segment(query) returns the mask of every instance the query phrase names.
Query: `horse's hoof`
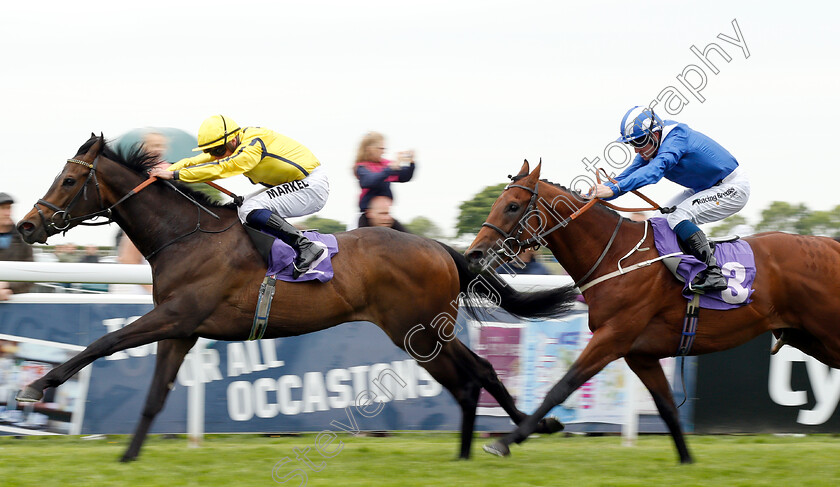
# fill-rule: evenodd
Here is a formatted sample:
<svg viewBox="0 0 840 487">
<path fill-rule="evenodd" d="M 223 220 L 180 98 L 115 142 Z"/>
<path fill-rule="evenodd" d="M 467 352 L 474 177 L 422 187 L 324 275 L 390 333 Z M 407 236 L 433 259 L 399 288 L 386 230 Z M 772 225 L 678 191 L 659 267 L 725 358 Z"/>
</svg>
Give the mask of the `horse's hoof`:
<svg viewBox="0 0 840 487">
<path fill-rule="evenodd" d="M 483 446 L 483 450 L 488 453 L 501 457 L 505 457 L 510 455 L 510 451 L 507 445 L 506 445 L 498 441 L 492 444 L 488 444 Z"/>
<path fill-rule="evenodd" d="M 43 391 L 39 390 L 27 385 L 23 389 L 19 391 L 15 398 L 19 402 L 36 402 L 41 400 L 44 396 Z"/>
<path fill-rule="evenodd" d="M 132 457 L 128 456 L 124 456 L 120 458 L 120 462 L 122 463 L 126 463 L 138 460 L 136 456 Z"/>
<path fill-rule="evenodd" d="M 561 422 L 555 417 L 551 416 L 542 419 L 538 424 L 537 433 L 551 434 L 565 430 L 565 425 Z"/>
</svg>

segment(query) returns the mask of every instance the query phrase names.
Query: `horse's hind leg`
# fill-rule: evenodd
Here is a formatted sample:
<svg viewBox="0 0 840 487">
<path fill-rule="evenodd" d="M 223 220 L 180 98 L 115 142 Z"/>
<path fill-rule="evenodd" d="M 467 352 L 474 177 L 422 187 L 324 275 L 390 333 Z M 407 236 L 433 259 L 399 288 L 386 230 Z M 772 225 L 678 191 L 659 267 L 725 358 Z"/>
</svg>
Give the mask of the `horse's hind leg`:
<svg viewBox="0 0 840 487">
<path fill-rule="evenodd" d="M 122 462 L 135 460 L 146 437 L 153 420 L 163 407 L 168 394 L 174 385 L 175 378 L 186 355 L 196 342 L 197 336 L 187 338 L 162 340 L 158 345 L 155 370 L 140 421 L 132 438 L 130 445 L 121 459 Z"/>
<path fill-rule="evenodd" d="M 476 412 L 481 385 L 474 375 L 460 368 L 457 360 L 453 359 L 453 353 L 456 357 L 458 352 L 453 351 L 453 342 L 449 342 L 433 359 L 426 361 L 419 361 L 420 365 L 428 371 L 433 378 L 450 391 L 462 410 L 461 440 L 459 458 L 468 459 L 470 455 Z"/>
<path fill-rule="evenodd" d="M 628 355 L 625 359 L 628 365 L 641 380 L 650 393 L 662 418 L 669 429 L 682 464 L 692 463 L 692 458 L 687 448 L 680 423 L 677 409 L 672 396 L 671 390 L 658 359 L 652 357 Z"/>
<path fill-rule="evenodd" d="M 491 363 L 478 355 L 457 339 L 453 341 L 459 357 L 459 364 L 462 369 L 470 372 L 477 377 L 482 387 L 488 391 L 508 415 L 515 424 L 520 424 L 528 415 L 515 406 L 515 402 L 507 389 L 501 381 Z M 564 425 L 554 417 L 550 418 L 543 418 L 538 424 L 536 432 L 548 434 L 564 430 Z"/>
<path fill-rule="evenodd" d="M 828 366 L 836 368 L 840 368 L 840 340 L 834 335 L 827 336 L 820 338 L 804 330 L 792 328 L 786 328 L 782 330 L 784 333 L 785 343 L 815 358 Z"/>
</svg>

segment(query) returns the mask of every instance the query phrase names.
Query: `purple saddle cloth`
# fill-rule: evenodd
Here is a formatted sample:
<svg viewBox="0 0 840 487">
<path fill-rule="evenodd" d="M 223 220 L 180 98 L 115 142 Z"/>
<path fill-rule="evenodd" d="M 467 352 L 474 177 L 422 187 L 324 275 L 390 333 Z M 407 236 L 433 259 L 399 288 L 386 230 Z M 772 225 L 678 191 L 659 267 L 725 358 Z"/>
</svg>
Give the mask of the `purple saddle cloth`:
<svg viewBox="0 0 840 487">
<path fill-rule="evenodd" d="M 322 234 L 312 231 L 304 231 L 303 235 L 317 245 L 322 245 L 327 249 L 308 271 L 296 279 L 292 277 L 294 268 L 293 263 L 297 253 L 287 244 L 276 238 L 272 246 L 268 268 L 266 275 L 270 276 L 274 275 L 276 279 L 288 282 L 301 282 L 315 280 L 322 282 L 328 282 L 334 275 L 331 259 L 339 250 L 336 237 L 330 234 Z"/>
<path fill-rule="evenodd" d="M 701 295 L 699 303 L 702 308 L 721 310 L 733 309 L 752 302 L 751 296 L 754 291 L 752 287 L 756 274 L 754 254 L 748 243 L 742 240 L 737 240 L 733 242 L 724 242 L 715 244 L 714 254 L 728 284 L 728 289 L 718 292 L 713 292 Z M 665 218 L 650 218 L 650 222 L 653 228 L 655 245 L 660 255 L 682 252 L 678 244 L 676 235 L 669 226 Z M 683 255 L 677 269 L 678 274 L 683 277 L 686 283 L 691 282 L 706 266 L 691 255 Z M 691 300 L 692 294 L 687 284 L 683 288 L 682 295 Z"/>
</svg>

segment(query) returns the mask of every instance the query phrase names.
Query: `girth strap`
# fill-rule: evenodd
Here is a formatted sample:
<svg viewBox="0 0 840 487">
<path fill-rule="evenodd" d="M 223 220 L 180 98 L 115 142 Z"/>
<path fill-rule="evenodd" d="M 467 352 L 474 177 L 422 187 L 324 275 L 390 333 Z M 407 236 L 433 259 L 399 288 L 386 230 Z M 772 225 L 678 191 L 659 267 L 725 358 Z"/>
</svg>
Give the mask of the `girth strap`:
<svg viewBox="0 0 840 487">
<path fill-rule="evenodd" d="M 698 322 L 700 306 L 699 305 L 699 294 L 695 293 L 687 305 L 683 326 L 682 335 L 676 356 L 683 356 L 688 355 L 695 339 Z"/>
<path fill-rule="evenodd" d="M 276 280 L 274 276 L 266 276 L 260 287 L 257 307 L 252 327 L 249 335 L 248 340 L 257 340 L 262 338 L 266 331 L 268 323 L 268 318 L 272 301 L 275 291 L 275 286 Z"/>
</svg>

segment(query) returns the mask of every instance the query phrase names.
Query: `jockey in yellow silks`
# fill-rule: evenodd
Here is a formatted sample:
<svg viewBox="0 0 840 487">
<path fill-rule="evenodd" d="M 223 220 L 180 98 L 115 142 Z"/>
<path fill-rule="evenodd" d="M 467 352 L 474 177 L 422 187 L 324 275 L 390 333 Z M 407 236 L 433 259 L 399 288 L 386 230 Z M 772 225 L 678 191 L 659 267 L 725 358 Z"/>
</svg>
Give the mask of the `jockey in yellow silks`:
<svg viewBox="0 0 840 487">
<path fill-rule="evenodd" d="M 329 195 L 329 184 L 326 172 L 311 151 L 297 141 L 271 130 L 257 127 L 241 127 L 228 117 L 214 114 L 200 125 L 198 136 L 198 147 L 193 150 L 204 152 L 194 157 L 183 159 L 166 168 L 156 168 L 149 172 L 151 176 L 187 182 L 203 182 L 243 174 L 255 184 L 263 184 L 266 188 L 247 196 L 238 211 L 241 221 L 275 236 L 294 248 L 297 254 L 294 278 L 308 271 L 312 263 L 319 258 L 325 249 L 309 240 L 295 227 L 284 219 L 312 214 L 323 208 Z"/>
</svg>

